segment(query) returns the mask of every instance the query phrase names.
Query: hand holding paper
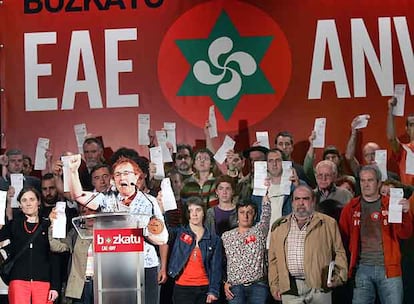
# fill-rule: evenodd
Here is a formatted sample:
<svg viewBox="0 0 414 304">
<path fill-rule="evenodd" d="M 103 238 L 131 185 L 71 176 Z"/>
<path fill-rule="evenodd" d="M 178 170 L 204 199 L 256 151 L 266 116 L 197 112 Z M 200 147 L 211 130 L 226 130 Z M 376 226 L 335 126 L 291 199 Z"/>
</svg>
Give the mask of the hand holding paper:
<svg viewBox="0 0 414 304">
<path fill-rule="evenodd" d="M 67 220 L 65 212 L 66 206 L 66 202 L 57 202 L 56 205 L 55 209 L 57 218 L 53 221 L 52 236 L 54 238 L 65 238 L 66 236 L 66 222 Z"/>
<path fill-rule="evenodd" d="M 314 127 L 315 135 L 316 135 L 313 141 L 313 147 L 316 148 L 324 148 L 325 146 L 325 136 L 326 122 L 326 118 L 316 118 L 315 121 Z"/>
</svg>

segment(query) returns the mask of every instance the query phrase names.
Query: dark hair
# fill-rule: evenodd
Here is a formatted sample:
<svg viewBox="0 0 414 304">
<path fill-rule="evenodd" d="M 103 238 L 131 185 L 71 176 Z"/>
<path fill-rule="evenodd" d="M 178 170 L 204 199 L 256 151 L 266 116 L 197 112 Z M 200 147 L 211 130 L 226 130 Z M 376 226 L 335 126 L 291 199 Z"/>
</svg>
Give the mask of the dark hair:
<svg viewBox="0 0 414 304">
<path fill-rule="evenodd" d="M 180 150 L 187 149 L 189 151 L 191 159 L 192 157 L 193 159 L 193 151 L 191 146 L 187 144 L 177 144 L 177 154 Z"/>
<path fill-rule="evenodd" d="M 254 209 L 256 217 L 258 212 L 258 208 L 256 204 L 256 203 L 253 202 L 250 197 L 245 197 L 241 199 L 240 199 L 236 205 L 236 210 L 238 214 L 238 210 L 242 207 L 246 207 L 250 206 Z"/>
<path fill-rule="evenodd" d="M 33 192 L 40 203 L 41 203 L 41 196 L 37 189 L 36 189 L 33 187 L 24 187 L 20 192 L 17 197 L 17 201 L 20 203 L 23 195 L 28 192 Z"/>
<path fill-rule="evenodd" d="M 277 141 L 278 137 L 289 137 L 292 145 L 293 145 L 293 136 L 290 132 L 286 131 L 282 131 L 278 133 L 275 138 L 275 145 L 277 145 Z"/>
<path fill-rule="evenodd" d="M 186 202 L 183 212 L 183 218 L 184 224 L 189 224 L 189 220 L 190 216 L 188 208 L 190 205 L 194 205 L 202 207 L 204 216 L 203 217 L 203 223 L 205 222 L 206 218 L 207 209 L 206 205 L 200 197 L 196 196 L 190 196 L 186 201 Z"/>
<path fill-rule="evenodd" d="M 90 175 L 92 178 L 93 173 L 98 170 L 102 168 L 104 168 L 108 169 L 108 170 L 111 175 L 112 171 L 111 168 L 108 164 L 100 163 L 102 164 L 98 164 L 91 169 Z"/>
<path fill-rule="evenodd" d="M 47 180 L 54 179 L 54 177 L 53 173 L 47 173 L 41 177 L 41 181 Z"/>
<path fill-rule="evenodd" d="M 102 141 L 95 137 L 90 137 L 85 139 L 83 145 L 88 144 L 94 143 L 97 144 L 100 149 L 103 150 L 103 146 Z"/>
<path fill-rule="evenodd" d="M 281 154 L 282 158 L 282 160 L 285 160 L 283 161 L 287 160 L 287 158 L 285 154 L 281 149 L 277 148 L 273 148 L 269 150 L 266 155 L 266 160 L 268 156 L 268 154 L 273 152 L 274 153 L 279 152 Z"/>
<path fill-rule="evenodd" d="M 229 183 L 233 191 L 233 195 L 234 194 L 236 190 L 236 186 L 235 183 L 234 178 L 231 177 L 227 175 L 222 175 L 218 177 L 217 177 L 215 182 L 215 186 L 216 190 L 218 186 L 220 183 L 226 182 L 224 183 Z"/>
<path fill-rule="evenodd" d="M 30 165 L 32 165 L 32 161 L 31 157 L 30 157 L 27 155 L 23 155 L 23 160 L 25 160 L 25 159 L 29 161 Z"/>
<path fill-rule="evenodd" d="M 139 155 L 137 151 L 133 149 L 124 147 L 120 147 L 122 148 L 117 149 L 112 155 L 110 159 L 111 163 L 112 164 L 114 164 L 121 156 L 134 160 L 136 163 L 139 156 Z"/>
<path fill-rule="evenodd" d="M 342 209 L 341 203 L 339 201 L 332 199 L 327 199 L 320 202 L 317 206 L 316 211 L 320 212 L 329 216 L 333 218 L 338 222 L 339 222 L 340 216 Z"/>
<path fill-rule="evenodd" d="M 192 159 L 193 161 L 193 167 L 195 163 L 195 160 L 198 154 L 202 153 L 206 153 L 209 155 L 210 159 L 211 166 L 210 168 L 210 172 L 215 176 L 217 175 L 215 162 L 213 153 L 208 149 L 206 148 L 202 148 L 194 152 Z M 198 176 L 198 173 L 195 169 L 196 173 L 195 171 L 196 176 Z"/>
<path fill-rule="evenodd" d="M 355 182 L 351 177 L 347 176 L 343 176 L 339 178 L 335 181 L 335 183 L 337 186 L 341 186 L 342 184 L 347 183 L 355 194 L 356 190 L 356 186 Z"/>
</svg>

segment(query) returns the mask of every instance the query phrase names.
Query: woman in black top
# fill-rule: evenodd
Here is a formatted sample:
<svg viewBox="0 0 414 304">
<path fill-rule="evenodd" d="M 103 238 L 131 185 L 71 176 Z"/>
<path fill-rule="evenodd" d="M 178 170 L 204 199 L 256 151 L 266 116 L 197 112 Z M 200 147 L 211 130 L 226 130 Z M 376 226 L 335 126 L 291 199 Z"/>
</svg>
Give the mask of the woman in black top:
<svg viewBox="0 0 414 304">
<path fill-rule="evenodd" d="M 51 303 L 58 297 L 59 283 L 59 274 L 56 270 L 58 266 L 56 258 L 51 254 L 48 239 L 48 232 L 49 220 L 39 217 L 40 199 L 40 195 L 35 188 L 24 188 L 19 194 L 17 199 L 20 203 L 21 213 L 3 227 L 0 231 L 0 240 L 10 239 L 11 243 L 11 256 L 15 255 L 21 251 L 24 250 L 20 257 L 17 259 L 11 273 L 11 278 L 9 286 L 9 304 L 40 304 Z M 26 245 L 29 240 L 38 229 L 40 230 L 30 244 Z"/>
</svg>

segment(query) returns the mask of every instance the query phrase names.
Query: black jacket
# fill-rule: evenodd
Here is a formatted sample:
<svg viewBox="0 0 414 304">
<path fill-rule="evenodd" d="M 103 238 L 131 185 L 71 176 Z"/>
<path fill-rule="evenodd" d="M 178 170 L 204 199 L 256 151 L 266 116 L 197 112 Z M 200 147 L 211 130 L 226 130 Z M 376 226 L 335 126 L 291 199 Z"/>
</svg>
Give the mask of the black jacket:
<svg viewBox="0 0 414 304">
<path fill-rule="evenodd" d="M 39 281 L 50 282 L 51 286 L 49 289 L 59 291 L 60 284 L 58 266 L 59 268 L 57 257 L 51 254 L 48 237 L 48 233 L 49 221 L 41 218 L 37 229 L 41 229 L 32 242 L 32 246 L 28 246 L 15 263 L 11 275 L 11 280 Z M 10 239 L 11 243 L 11 248 L 10 252 L 12 256 L 16 255 L 19 251 L 23 250 L 23 248 L 32 235 L 27 232 L 24 227 L 26 219 L 25 215 L 21 213 L 14 219 L 5 225 L 0 231 L 0 241 Z"/>
</svg>

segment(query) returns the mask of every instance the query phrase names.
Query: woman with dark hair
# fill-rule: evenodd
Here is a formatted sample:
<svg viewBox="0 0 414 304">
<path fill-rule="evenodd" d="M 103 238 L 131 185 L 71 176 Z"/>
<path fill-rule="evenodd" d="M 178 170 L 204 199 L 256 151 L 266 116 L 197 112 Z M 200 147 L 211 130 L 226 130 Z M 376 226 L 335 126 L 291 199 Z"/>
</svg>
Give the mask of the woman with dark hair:
<svg viewBox="0 0 414 304">
<path fill-rule="evenodd" d="M 40 304 L 53 303 L 58 296 L 59 284 L 58 261 L 55 256 L 51 254 L 48 239 L 48 232 L 49 220 L 39 217 L 39 209 L 41 205 L 39 192 L 35 189 L 30 187 L 22 189 L 17 198 L 20 204 L 21 212 L 0 230 L 0 240 L 10 239 L 11 243 L 11 257 L 15 256 L 20 252 L 22 252 L 15 262 L 12 270 L 8 296 L 10 304 L 27 304 L 25 303 Z M 32 241 L 28 242 L 35 235 Z"/>
<path fill-rule="evenodd" d="M 237 204 L 238 227 L 226 232 L 222 235 L 222 239 L 227 263 L 227 278 L 224 287 L 225 294 L 230 303 L 256 303 L 254 304 L 266 303 L 269 290 L 266 280 L 265 262 L 266 246 L 266 241 L 269 228 L 270 214 L 271 210 L 269 198 L 264 196 L 262 202 L 262 212 L 260 220 L 256 225 L 253 225 L 257 216 L 258 207 L 255 203 L 248 199 L 243 200 Z"/>
<path fill-rule="evenodd" d="M 210 232 L 204 225 L 206 210 L 205 205 L 200 197 L 190 197 L 185 208 L 185 217 L 187 225 L 171 230 L 171 245 L 173 247 L 169 263 L 168 272 L 169 276 L 175 279 L 175 284 L 173 296 L 173 302 L 177 304 L 185 304 L 212 303 L 219 298 L 219 293 L 222 276 L 222 246 L 220 238 L 215 234 Z"/>
<path fill-rule="evenodd" d="M 193 154 L 193 160 L 194 174 L 190 177 L 184 181 L 184 185 L 181 191 L 181 197 L 183 200 L 184 204 L 189 197 L 196 196 L 200 197 L 204 202 L 208 208 L 214 206 L 218 204 L 218 202 L 215 191 L 215 183 L 216 179 L 214 175 L 215 169 L 215 163 L 212 152 L 207 149 L 200 149 Z"/>
</svg>

